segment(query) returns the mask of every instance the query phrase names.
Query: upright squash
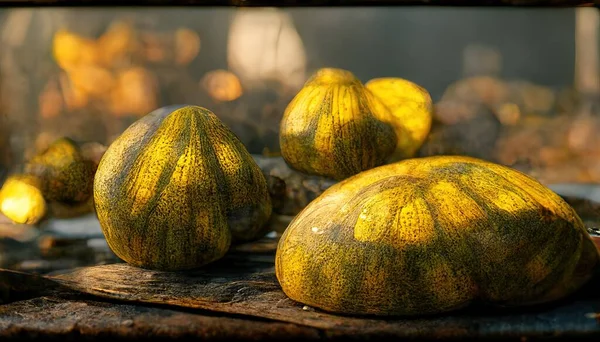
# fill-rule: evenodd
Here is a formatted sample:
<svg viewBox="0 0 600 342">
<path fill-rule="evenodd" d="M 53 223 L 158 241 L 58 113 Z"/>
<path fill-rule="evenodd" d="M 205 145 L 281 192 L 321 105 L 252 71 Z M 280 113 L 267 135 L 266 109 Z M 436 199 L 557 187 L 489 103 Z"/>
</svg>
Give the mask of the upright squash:
<svg viewBox="0 0 600 342">
<path fill-rule="evenodd" d="M 317 71 L 305 84 L 286 109 L 280 125 L 280 145 L 282 156 L 291 167 L 302 172 L 341 180 L 368 169 L 390 162 L 412 157 L 423 143 L 429 132 L 431 124 L 432 108 L 431 98 L 427 90 L 405 79 L 388 77 L 374 79 L 363 85 L 351 72 L 341 69 L 325 68 Z"/>
<path fill-rule="evenodd" d="M 284 291 L 291 299 L 329 311 L 348 314 L 411 315 L 445 312 L 462 307 L 476 299 L 493 305 L 514 306 L 551 301 L 568 295 L 587 281 L 598 264 L 598 253 L 581 220 L 573 209 L 557 195 L 535 180 L 513 169 L 476 159 L 465 157 L 442 156 L 408 160 L 371 169 L 334 185 L 313 201 L 292 221 L 280 239 L 276 255 L 276 275 Z"/>
<path fill-rule="evenodd" d="M 115 254 L 130 264 L 147 268 L 166 270 L 179 270 L 195 268 L 221 258 L 226 253 L 232 240 L 253 240 L 265 234 L 265 224 L 271 213 L 271 202 L 263 174 L 238 138 L 209 110 L 195 106 L 169 106 L 155 111 L 138 120 L 110 145 L 101 160 L 94 181 L 94 197 L 97 214 L 108 244 Z"/>
<path fill-rule="evenodd" d="M 318 175 L 340 180 L 360 172 L 382 164 L 394 152 L 396 145 L 396 134 L 392 126 L 378 119 L 378 116 L 390 116 L 389 111 L 379 99 L 372 95 L 351 72 L 339 69 L 326 68 L 318 71 L 313 75 L 290 103 L 286 109 L 280 125 L 280 145 L 282 156 L 291 167 L 308 174 Z"/>
</svg>

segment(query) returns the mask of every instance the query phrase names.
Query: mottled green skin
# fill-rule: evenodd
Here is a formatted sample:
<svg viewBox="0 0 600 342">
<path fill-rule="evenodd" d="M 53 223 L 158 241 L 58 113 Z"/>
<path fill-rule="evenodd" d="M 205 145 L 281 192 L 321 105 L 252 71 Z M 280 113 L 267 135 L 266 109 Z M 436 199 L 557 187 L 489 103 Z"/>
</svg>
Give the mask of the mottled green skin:
<svg viewBox="0 0 600 342">
<path fill-rule="evenodd" d="M 280 144 L 282 156 L 291 167 L 307 174 L 323 176 L 341 180 L 365 170 L 384 164 L 389 156 L 394 152 L 397 142 L 397 136 L 392 126 L 380 120 L 380 116 L 387 117 L 391 115 L 385 105 L 368 90 L 361 83 L 353 74 L 345 70 L 325 68 L 316 72 L 307 82 L 286 108 L 280 124 Z"/>
<path fill-rule="evenodd" d="M 88 200 L 92 194 L 92 188 L 95 169 L 93 162 L 84 159 L 79 148 L 75 142 L 70 139 L 65 137 L 57 140 L 50 145 L 47 150 L 32 158 L 25 166 L 25 173 L 36 175 L 41 179 L 41 185 L 43 194 L 46 199 L 50 201 L 57 201 L 67 203 L 78 203 Z"/>
<path fill-rule="evenodd" d="M 232 240 L 253 240 L 264 235 L 267 221 L 271 213 L 271 203 L 264 176 L 238 138 L 209 110 L 194 106 L 170 106 L 152 112 L 131 125 L 121 136 L 110 145 L 99 164 L 94 183 L 95 207 L 105 236 L 111 249 L 121 258 L 132 265 L 159 270 L 181 270 L 199 267 L 222 257 L 228 249 Z"/>
<path fill-rule="evenodd" d="M 557 195 L 533 179 L 515 170 L 470 158 L 444 156 L 409 160 L 372 169 L 334 185 L 307 206 L 290 224 L 279 241 L 276 257 L 276 274 L 284 292 L 293 300 L 329 311 L 346 314 L 415 315 L 438 313 L 460 308 L 475 300 L 498 306 L 518 306 L 551 301 L 569 294 L 585 283 L 598 263 L 598 253 L 577 213 Z M 414 209 L 401 215 L 404 209 L 412 205 Z"/>
</svg>

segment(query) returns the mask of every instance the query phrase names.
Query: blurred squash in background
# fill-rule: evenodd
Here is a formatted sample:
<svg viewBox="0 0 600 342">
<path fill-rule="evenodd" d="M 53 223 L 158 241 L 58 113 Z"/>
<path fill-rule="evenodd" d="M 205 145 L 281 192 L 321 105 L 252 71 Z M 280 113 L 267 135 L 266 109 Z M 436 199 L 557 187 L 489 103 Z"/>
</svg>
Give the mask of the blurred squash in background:
<svg viewBox="0 0 600 342">
<path fill-rule="evenodd" d="M 62 136 L 108 144 L 136 119 L 160 106 L 177 103 L 207 106 L 236 133 L 251 152 L 277 155 L 279 151 L 279 125 L 284 109 L 305 82 L 308 73 L 323 67 L 337 67 L 353 71 L 362 82 L 379 77 L 400 77 L 413 79 L 431 92 L 433 107 L 431 131 L 417 155 L 454 154 L 471 155 L 518 168 L 546 182 L 600 181 L 599 144 L 593 133 L 600 127 L 597 107 L 588 107 L 588 114 L 582 113 L 585 92 L 599 94 L 597 58 L 598 11 L 585 8 L 558 13 L 536 12 L 525 20 L 512 12 L 495 11 L 458 14 L 435 10 L 416 10 L 412 13 L 385 8 L 309 11 L 302 9 L 252 8 L 248 9 L 159 10 L 69 9 L 50 11 L 31 9 L 11 9 L 0 13 L 0 73 L 8 121 L 0 130 L 0 146 L 10 143 L 13 161 L 0 154 L 0 163 L 16 165 L 48 147 L 49 143 Z M 507 30 L 520 33 L 508 41 L 497 33 L 497 25 L 515 19 Z M 463 30 L 469 26 L 478 27 L 477 32 Z M 534 36 L 539 38 L 533 47 L 530 42 Z M 416 20 L 426 16 L 437 20 Z M 431 39 L 442 33 L 445 39 Z M 521 56 L 525 48 L 529 56 Z"/>
<path fill-rule="evenodd" d="M 240 81 L 236 75 L 226 70 L 213 70 L 215 71 L 208 72 L 202 79 L 200 84 L 214 100 L 223 102 L 232 101 L 240 97 L 243 92 Z"/>
</svg>

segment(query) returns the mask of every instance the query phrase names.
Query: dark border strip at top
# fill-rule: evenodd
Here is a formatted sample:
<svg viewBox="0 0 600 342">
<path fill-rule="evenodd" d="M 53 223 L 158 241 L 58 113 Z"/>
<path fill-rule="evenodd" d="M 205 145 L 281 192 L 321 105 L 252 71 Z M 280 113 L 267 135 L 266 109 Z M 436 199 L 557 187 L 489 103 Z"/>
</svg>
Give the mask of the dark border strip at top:
<svg viewBox="0 0 600 342">
<path fill-rule="evenodd" d="M 568 7 L 593 6 L 600 7 L 600 0 L 0 0 L 0 6 L 75 6 L 224 6 L 247 7 L 267 6 L 286 7 L 313 6 L 392 6 L 413 5 L 444 6 L 508 6 L 531 7 Z"/>
</svg>

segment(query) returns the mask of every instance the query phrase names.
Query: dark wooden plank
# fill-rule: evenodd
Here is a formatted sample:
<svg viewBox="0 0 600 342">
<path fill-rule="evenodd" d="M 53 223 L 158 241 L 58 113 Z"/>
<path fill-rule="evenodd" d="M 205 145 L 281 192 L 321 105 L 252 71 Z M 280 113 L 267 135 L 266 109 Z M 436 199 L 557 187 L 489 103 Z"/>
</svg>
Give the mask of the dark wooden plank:
<svg viewBox="0 0 600 342">
<path fill-rule="evenodd" d="M 234 246 L 224 259 L 192 272 L 160 272 L 140 269 L 122 263 L 79 268 L 43 276 L 0 269 L 0 298 L 4 304 L 0 306 L 0 337 L 14 336 L 15 332 L 51 336 L 57 331 L 67 334 L 81 333 L 79 322 L 91 322 L 91 313 L 72 310 L 78 307 L 92 307 L 97 316 L 110 320 L 117 307 L 135 308 L 129 319 L 139 319 L 140 311 L 160 306 L 164 309 L 204 316 L 220 316 L 257 321 L 278 322 L 313 329 L 320 332 L 320 337 L 335 338 L 379 338 L 383 337 L 443 339 L 478 338 L 562 337 L 568 339 L 579 337 L 600 338 L 600 276 L 596 276 L 583 288 L 568 298 L 546 305 L 509 309 L 490 308 L 474 305 L 464 310 L 442 315 L 412 318 L 377 319 L 370 317 L 350 317 L 331 314 L 297 303 L 287 298 L 280 288 L 273 271 L 277 238 L 272 238 L 253 243 Z M 564 196 L 590 226 L 597 226 L 600 221 L 600 204 L 578 196 Z M 124 338 L 136 332 L 127 327 L 115 330 L 115 326 L 104 326 L 100 324 L 96 333 L 111 333 Z M 177 331 L 182 327 L 167 319 L 162 325 L 166 331 Z M 94 304 L 84 304 L 78 299 L 67 299 L 74 296 L 87 295 Z M 51 300 L 62 304 L 54 305 L 44 302 L 48 298 L 64 298 Z M 217 330 L 231 328 L 224 325 L 212 327 Z M 65 321 L 66 312 L 74 312 Z M 160 335 L 163 329 L 152 333 Z M 70 326 L 76 330 L 63 330 Z M 62 322 L 76 322 L 70 325 Z"/>
<path fill-rule="evenodd" d="M 237 280 L 217 270 L 208 278 L 199 274 L 185 276 L 185 280 L 175 275 L 148 271 L 140 273 L 125 265 L 111 265 L 102 267 L 88 268 L 64 275 L 60 283 L 74 290 L 82 290 L 110 300 L 103 310 L 97 309 L 95 314 L 99 317 L 106 315 L 104 311 L 114 312 L 118 303 L 113 300 L 128 301 L 139 305 L 129 307 L 139 309 L 149 304 L 169 305 L 176 311 L 176 307 L 200 309 L 199 314 L 209 312 L 245 317 L 251 320 L 260 317 L 275 321 L 291 323 L 324 331 L 330 337 L 374 338 L 384 336 L 400 338 L 505 338 L 557 336 L 571 338 L 581 336 L 593 337 L 600 336 L 600 327 L 596 313 L 600 312 L 600 300 L 596 290 L 600 284 L 597 280 L 573 297 L 552 305 L 509 311 L 474 309 L 444 316 L 410 319 L 376 319 L 336 316 L 305 307 L 286 298 L 276 284 L 272 272 L 264 272 L 240 274 Z M 65 327 L 64 317 L 68 316 L 79 322 L 88 320 L 89 316 L 76 310 L 71 311 L 70 307 L 90 305 L 71 301 L 57 307 L 44 305 L 44 297 L 34 296 L 38 299 L 21 300 L 0 306 L 0 337 L 14 333 L 9 328 L 14 326 L 15 312 L 19 319 L 21 330 L 34 331 L 38 329 L 40 333 L 51 334 Z M 50 294 L 59 288 L 53 286 L 36 288 Z M 111 328 L 100 325 L 99 332 L 111 332 Z M 129 317 L 140 319 L 139 314 L 133 311 Z M 117 333 L 127 336 L 131 331 L 125 330 Z M 165 330 L 172 330 L 178 327 L 166 325 Z M 133 270 L 136 280 L 127 277 Z M 39 317 L 44 314 L 47 318 L 40 323 Z M 59 292 L 67 295 L 70 290 L 64 289 Z M 20 278 L 22 284 L 32 281 Z"/>
<path fill-rule="evenodd" d="M 75 296 L 50 296 L 20 301 L 0 307 L 0 340 L 5 341 L 18 338 L 42 338 L 46 340 L 104 340 L 108 338 L 120 340 L 147 340 L 150 335 L 153 339 L 193 339 L 230 341 L 283 340 L 291 340 L 302 341 L 319 339 L 320 333 L 317 329 L 286 323 L 223 316 L 206 313 L 192 313 L 169 309 L 126 304 L 102 302 Z"/>
<path fill-rule="evenodd" d="M 594 6 L 594 0 L 171 0 L 89 0 L 0 0 L 0 4 L 6 6 L 69 6 L 73 5 L 102 6 L 144 5 L 155 6 L 230 6 L 245 7 L 268 6 L 381 6 L 408 6 L 412 5 L 435 6 L 539 6 L 561 7 Z"/>
<path fill-rule="evenodd" d="M 600 324 L 596 318 L 596 313 L 600 312 L 600 296 L 597 290 L 600 286 L 600 280 L 597 276 L 584 288 L 569 298 L 547 305 L 507 310 L 493 309 L 478 306 L 446 315 L 415 318 L 377 319 L 367 317 L 349 317 L 329 314 L 292 301 L 283 294 L 273 272 L 273 251 L 275 240 L 254 251 L 242 250 L 232 252 L 224 259 L 199 270 L 185 273 L 161 272 L 140 269 L 124 264 L 116 264 L 81 268 L 50 277 L 42 277 L 4 270 L 0 271 L 0 284 L 4 284 L 4 290 L 10 303 L 0 307 L 0 312 L 7 312 L 6 305 L 13 307 L 18 302 L 43 296 L 76 292 L 87 294 L 110 301 L 129 302 L 141 305 L 165 305 L 175 308 L 198 310 L 253 319 L 260 318 L 314 328 L 324 331 L 331 337 L 342 337 L 371 338 L 381 336 L 388 336 L 400 338 L 425 338 L 532 337 L 555 336 L 571 337 L 582 336 L 600 336 Z M 0 322 L 9 318 L 0 314 Z M 32 330 L 35 322 L 33 318 L 29 323 Z M 61 315 L 48 310 L 47 315 Z"/>
</svg>

